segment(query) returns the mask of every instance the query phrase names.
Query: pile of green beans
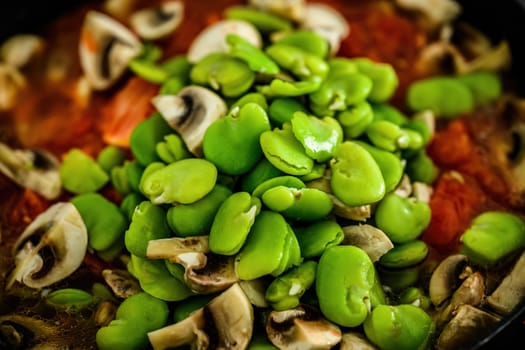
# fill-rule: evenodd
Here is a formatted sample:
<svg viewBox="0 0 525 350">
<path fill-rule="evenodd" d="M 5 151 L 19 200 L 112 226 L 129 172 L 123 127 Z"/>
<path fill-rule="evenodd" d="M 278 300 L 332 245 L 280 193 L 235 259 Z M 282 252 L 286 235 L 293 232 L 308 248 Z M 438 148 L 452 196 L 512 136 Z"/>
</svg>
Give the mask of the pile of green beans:
<svg viewBox="0 0 525 350">
<path fill-rule="evenodd" d="M 175 322 L 209 301 L 215 294 L 199 296 L 186 285 L 183 266 L 169 261 L 147 259 L 149 241 L 173 237 L 209 236 L 209 255 L 235 256 L 235 273 L 240 280 L 264 279 L 266 285 L 265 298 L 274 310 L 287 310 L 306 302 L 318 307 L 325 318 L 342 327 L 363 326 L 368 339 L 382 349 L 422 349 L 432 335 L 433 325 L 427 312 L 428 298 L 415 286 L 419 278 L 417 265 L 427 257 L 428 247 L 418 239 L 430 222 L 430 205 L 412 195 L 404 196 L 395 191 L 404 177 L 431 185 L 438 171 L 424 150 L 432 135 L 424 123 L 409 118 L 388 103 L 398 85 L 396 73 L 390 65 L 363 58 L 330 57 L 328 42 L 313 31 L 293 30 L 293 23 L 270 14 L 236 7 L 226 12 L 227 17 L 248 21 L 258 28 L 268 44 L 263 48 L 257 48 L 238 35 L 228 34 L 229 51 L 213 53 L 192 65 L 181 55 L 159 63 L 160 53 L 154 45 L 147 45 L 143 55 L 129 66 L 137 75 L 160 85 L 160 95 L 175 95 L 186 85 L 201 85 L 220 95 L 229 107 L 228 113 L 209 126 L 202 141 L 203 157 L 198 159 L 188 151 L 181 136 L 172 129 L 158 112 L 137 125 L 131 137 L 132 160 L 121 150 L 111 147 L 104 149 L 95 161 L 78 150 L 72 150 L 64 160 L 61 171 L 65 188 L 76 195 L 72 200 L 87 225 L 90 249 L 108 261 L 122 254 L 131 256 L 127 267 L 145 292 L 126 299 L 119 307 L 116 319 L 97 333 L 97 344 L 100 349 L 141 349 L 147 345 L 146 333 L 174 321 L 168 320 L 168 302 L 174 302 Z M 470 110 L 474 104 L 490 100 L 499 94 L 499 84 L 489 74 L 420 82 L 409 90 L 408 105 L 413 111 L 434 108 L 439 115 L 450 116 Z M 367 223 L 383 231 L 395 247 L 374 262 L 362 248 L 344 243 L 344 226 Z M 96 193 L 109 182 L 123 198 L 119 207 Z M 368 207 L 371 213 L 363 218 L 339 214 Z M 289 31 L 278 40 L 271 42 L 269 34 L 278 30 Z M 456 99 L 441 99 L 442 95 L 451 91 L 457 91 Z M 489 89 L 478 89 L 477 80 L 488 81 Z M 477 252 L 481 259 L 493 261 L 489 253 Z M 473 242 L 467 246 L 473 251 L 477 248 Z M 463 238 L 468 243 L 470 232 Z"/>
</svg>

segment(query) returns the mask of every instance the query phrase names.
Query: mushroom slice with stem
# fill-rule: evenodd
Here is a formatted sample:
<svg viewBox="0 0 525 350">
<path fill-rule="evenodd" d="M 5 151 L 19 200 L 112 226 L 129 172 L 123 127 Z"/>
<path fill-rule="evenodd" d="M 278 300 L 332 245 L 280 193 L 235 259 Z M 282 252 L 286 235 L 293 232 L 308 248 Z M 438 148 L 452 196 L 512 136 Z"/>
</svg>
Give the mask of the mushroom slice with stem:
<svg viewBox="0 0 525 350">
<path fill-rule="evenodd" d="M 227 112 L 227 107 L 222 98 L 212 91 L 206 88 L 194 85 L 191 85 L 181 90 L 177 95 L 158 95 L 152 99 L 152 103 L 168 123 L 183 139 L 189 151 L 197 156 L 202 156 L 202 142 L 207 128 L 215 121 L 223 117 Z"/>
<path fill-rule="evenodd" d="M 217 349 L 229 349 L 234 350 L 247 348 L 253 332 L 254 315 L 252 305 L 238 284 L 234 284 L 212 300 L 204 307 L 195 311 L 187 318 L 175 324 L 167 326 L 147 334 L 153 349 L 158 350 L 175 348 L 185 345 L 191 345 L 192 349 L 206 349 L 210 347 Z"/>
<path fill-rule="evenodd" d="M 134 31 L 137 32 L 140 37 L 147 40 L 155 40 L 165 38 L 174 32 L 179 26 L 183 19 L 184 13 L 184 3 L 181 1 L 170 1 L 161 4 L 157 7 L 142 9 L 132 14 L 130 18 L 130 24 Z"/>
<path fill-rule="evenodd" d="M 14 245 L 15 263 L 16 265 L 7 282 L 7 288 L 11 287 L 15 280 L 33 288 L 40 288 L 48 286 L 69 276 L 80 266 L 86 253 L 88 237 L 86 227 L 76 207 L 70 203 L 60 202 L 53 205 L 35 219 L 24 231 Z"/>
<path fill-rule="evenodd" d="M 509 314 L 516 306 L 523 302 L 525 298 L 525 250 L 521 255 L 508 275 L 503 280 L 499 286 L 495 290 L 487 299 L 488 304 L 499 313 L 505 315 Z"/>
<path fill-rule="evenodd" d="M 224 290 L 238 281 L 234 266 L 234 257 L 218 255 L 209 253 L 208 240 L 208 236 L 195 236 L 186 238 L 169 238 L 149 241 L 147 251 L 147 257 L 151 259 L 167 259 L 171 262 L 183 265 L 185 269 L 184 278 L 186 283 L 190 289 L 197 293 L 206 294 Z"/>
<path fill-rule="evenodd" d="M 44 47 L 44 40 L 38 36 L 30 34 L 19 34 L 7 39 L 0 48 L 0 58 L 7 64 L 17 68 L 21 68 L 31 61 L 32 58 L 43 51 Z"/>
<path fill-rule="evenodd" d="M 94 11 L 90 11 L 86 15 L 82 29 L 79 50 L 80 62 L 87 79 L 94 90 L 104 90 L 112 86 L 125 72 L 130 61 L 142 53 L 142 45 L 133 33 L 120 23 L 108 16 L 102 13 Z"/>
<path fill-rule="evenodd" d="M 350 28 L 346 20 L 338 11 L 327 5 L 319 3 L 310 3 L 306 5 L 304 18 L 301 23 L 301 28 L 312 30 L 327 40 L 330 46 L 332 55 L 336 54 L 339 50 L 341 41 L 347 37 L 350 32 Z"/>
<path fill-rule="evenodd" d="M 349 332 L 343 334 L 340 345 L 340 350 L 378 350 L 375 346 L 367 340 L 365 336 L 360 333 L 356 332 Z"/>
<path fill-rule="evenodd" d="M 116 296 L 120 298 L 127 298 L 142 291 L 139 282 L 126 270 L 116 269 L 112 270 L 108 269 L 102 270 L 102 275 L 106 283 L 111 289 Z"/>
<path fill-rule="evenodd" d="M 0 171 L 9 178 L 24 188 L 28 188 L 38 193 L 47 199 L 55 199 L 61 194 L 61 180 L 59 170 L 59 162 L 55 156 L 48 152 L 41 150 L 25 150 L 13 149 L 5 144 L 0 142 Z"/>
<path fill-rule="evenodd" d="M 305 0 L 249 0 L 249 4 L 261 10 L 270 12 L 280 16 L 297 22 L 301 21 L 304 17 L 305 13 Z"/>
<path fill-rule="evenodd" d="M 466 304 L 460 305 L 454 313 L 454 316 L 448 324 L 444 328 L 436 342 L 436 349 L 442 350 L 451 349 L 462 349 L 469 348 L 475 341 L 479 339 L 493 328 L 500 320 L 500 318 L 472 306 Z"/>
<path fill-rule="evenodd" d="M 266 327 L 266 331 L 269 339 L 274 345 L 280 349 L 300 349 L 304 350 L 323 349 L 330 349 L 341 341 L 342 333 L 338 326 L 328 321 L 322 317 L 320 312 L 309 306 L 303 305 L 296 308 L 282 311 L 272 311 L 267 318 Z"/>
<path fill-rule="evenodd" d="M 0 315 L 0 346 L 4 349 L 55 349 L 60 348 L 64 345 L 61 340 L 59 327 L 41 319 L 17 314 Z"/>
<path fill-rule="evenodd" d="M 433 272 L 429 284 L 429 296 L 431 301 L 435 306 L 439 306 L 451 296 L 461 282 L 462 278 L 464 279 L 469 272 L 470 268 L 467 266 L 468 260 L 466 256 L 461 254 L 456 254 L 447 257 L 439 264 Z"/>
<path fill-rule="evenodd" d="M 261 36 L 257 29 L 251 24 L 247 22 L 239 20 L 223 20 L 213 24 L 202 31 L 200 33 L 194 40 L 188 49 L 187 58 L 191 63 L 195 63 L 199 61 L 203 58 L 212 53 L 229 51 L 229 46 L 226 41 L 226 36 L 229 34 L 237 34 L 255 46 L 259 48 L 262 46 L 262 41 Z"/>
<path fill-rule="evenodd" d="M 349 244 L 354 245 L 364 250 L 369 256 L 372 262 L 376 262 L 387 252 L 395 246 L 383 231 L 373 226 L 366 224 L 361 225 L 352 225 L 343 227 L 344 237 L 342 244 Z"/>
<path fill-rule="evenodd" d="M 428 28 L 429 31 L 433 31 L 443 27 L 444 25 L 453 21 L 461 12 L 461 7 L 456 1 L 450 0 L 395 0 L 396 5 L 406 10 L 416 12 L 422 15 L 421 24 Z"/>
</svg>

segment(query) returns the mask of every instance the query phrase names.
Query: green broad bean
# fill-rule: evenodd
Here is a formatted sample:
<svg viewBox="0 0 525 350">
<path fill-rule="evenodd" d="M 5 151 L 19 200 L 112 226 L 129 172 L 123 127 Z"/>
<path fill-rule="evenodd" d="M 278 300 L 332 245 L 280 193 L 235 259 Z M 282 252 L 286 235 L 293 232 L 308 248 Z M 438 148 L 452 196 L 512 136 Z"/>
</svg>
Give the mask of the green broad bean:
<svg viewBox="0 0 525 350">
<path fill-rule="evenodd" d="M 359 58 L 351 60 L 355 63 L 359 72 L 369 77 L 373 81 L 373 86 L 368 98 L 373 102 L 383 102 L 389 100 L 393 95 L 399 83 L 397 75 L 394 69 L 390 64 L 374 62 L 367 58 Z"/>
<path fill-rule="evenodd" d="M 252 193 L 253 196 L 261 198 L 264 193 L 268 190 L 274 187 L 281 186 L 300 189 L 306 187 L 303 181 L 296 177 L 292 176 L 285 175 L 283 176 L 279 176 L 271 178 L 261 183 L 256 187 Z"/>
<path fill-rule="evenodd" d="M 284 175 L 284 173 L 278 169 L 273 166 L 264 156 L 251 170 L 242 177 L 241 182 L 241 190 L 246 192 L 253 193 L 256 187 L 267 180 Z"/>
<path fill-rule="evenodd" d="M 458 76 L 457 79 L 468 87 L 472 93 L 474 98 L 475 104 L 478 105 L 489 102 L 498 98 L 502 92 L 502 84 L 498 75 L 491 72 L 473 72 Z"/>
<path fill-rule="evenodd" d="M 288 97 L 301 96 L 307 94 L 312 93 L 318 90 L 321 85 L 319 81 L 315 80 L 291 82 L 276 78 L 271 81 L 269 85 L 260 86 L 256 87 L 259 92 L 268 97 Z"/>
<path fill-rule="evenodd" d="M 109 176 L 99 164 L 92 158 L 81 150 L 80 149 L 72 148 L 65 156 L 59 170 L 63 187 L 68 191 L 75 194 L 82 194 L 99 191 L 109 180 Z"/>
<path fill-rule="evenodd" d="M 408 118 L 396 108 L 386 103 L 375 103 L 371 105 L 373 110 L 374 121 L 379 120 L 385 120 L 395 124 L 399 126 L 403 126 L 410 121 Z"/>
<path fill-rule="evenodd" d="M 344 240 L 344 234 L 342 228 L 336 221 L 330 220 L 321 220 L 304 227 L 295 228 L 294 231 L 300 246 L 302 256 L 305 258 L 311 258 L 321 256 L 327 248 L 338 245 Z"/>
<path fill-rule="evenodd" d="M 128 226 L 128 220 L 116 205 L 108 200 L 103 196 L 97 193 L 88 193 L 76 196 L 71 199 L 71 203 L 77 208 L 88 231 L 88 243 L 90 247 L 97 251 L 106 250 L 114 243 L 123 236 Z"/>
<path fill-rule="evenodd" d="M 187 204 L 192 203 L 202 198 L 212 190 L 215 185 L 217 177 L 217 168 L 210 162 L 204 159 L 192 158 L 188 158 L 170 164 L 165 166 L 160 166 L 155 163 L 150 164 L 143 174 L 140 184 L 140 191 L 155 204 L 170 203 L 178 203 Z"/>
<path fill-rule="evenodd" d="M 289 33 L 275 42 L 275 44 L 283 44 L 296 47 L 315 55 L 321 58 L 327 57 L 330 51 L 330 47 L 328 41 L 317 33 L 313 31 L 307 30 L 298 30 Z"/>
<path fill-rule="evenodd" d="M 402 161 L 399 157 L 392 153 L 378 148 L 371 145 L 365 142 L 359 141 L 353 141 L 362 147 L 369 152 L 374 159 L 378 165 L 381 171 L 385 184 L 385 192 L 388 193 L 394 190 L 398 185 L 402 179 L 404 170 Z"/>
<path fill-rule="evenodd" d="M 406 139 L 405 134 L 401 128 L 397 125 L 393 123 L 386 120 L 377 120 L 369 124 L 366 129 L 366 134 L 372 144 L 379 148 L 383 149 L 390 152 L 394 152 L 401 148 L 401 145 L 407 143 Z"/>
<path fill-rule="evenodd" d="M 333 116 L 336 111 L 345 111 L 349 106 L 357 104 L 366 100 L 372 89 L 372 83 L 371 79 L 364 75 L 357 73 L 356 74 L 338 75 L 325 80 L 317 90 L 310 94 L 310 107 L 315 114 L 319 116 Z"/>
<path fill-rule="evenodd" d="M 473 94 L 466 85 L 456 78 L 446 77 L 434 77 L 414 82 L 409 88 L 407 94 L 407 104 L 410 109 L 416 112 L 427 110 L 431 110 L 439 117 L 452 118 L 471 111 L 474 107 L 474 99 Z"/>
<path fill-rule="evenodd" d="M 379 264 L 387 268 L 395 269 L 408 267 L 419 264 L 421 262 L 427 257 L 429 250 L 426 244 L 420 240 L 415 240 L 397 245 L 379 258 Z"/>
<path fill-rule="evenodd" d="M 155 62 L 162 58 L 163 53 L 161 48 L 158 46 L 150 42 L 144 42 L 142 51 L 138 57 L 138 59 L 149 62 Z"/>
<path fill-rule="evenodd" d="M 181 90 L 185 87 L 187 86 L 187 82 L 183 79 L 179 77 L 171 77 L 166 80 L 160 87 L 158 95 L 175 95 Z"/>
<path fill-rule="evenodd" d="M 370 292 L 374 285 L 376 273 L 372 262 L 366 253 L 360 248 L 353 246 L 334 246 L 325 250 L 318 263 L 316 279 L 316 290 L 321 311 L 327 319 L 339 325 L 347 327 L 355 327 L 363 323 L 371 310 L 370 299 Z"/>
<path fill-rule="evenodd" d="M 377 273 L 378 271 L 382 285 L 386 286 L 396 293 L 402 292 L 405 289 L 415 285 L 419 279 L 419 267 L 415 266 L 401 269 L 388 269 L 378 266 Z"/>
<path fill-rule="evenodd" d="M 115 167 L 123 164 L 127 156 L 125 151 L 119 147 L 113 146 L 107 146 L 97 155 L 97 162 L 102 168 L 106 173 L 110 173 L 111 169 Z"/>
<path fill-rule="evenodd" d="M 318 56 L 295 46 L 280 43 L 271 45 L 266 48 L 265 52 L 269 56 L 281 67 L 289 71 L 294 75 L 302 80 L 322 80 L 327 76 L 329 69 L 328 63 L 325 60 Z"/>
<path fill-rule="evenodd" d="M 190 158 L 191 154 L 186 147 L 184 142 L 181 137 L 177 134 L 173 133 L 165 136 L 163 141 L 157 143 L 156 148 L 156 152 L 159 158 L 164 162 L 169 164 L 179 160 Z"/>
<path fill-rule="evenodd" d="M 490 211 L 481 214 L 474 218 L 469 228 L 463 234 L 460 239 L 463 244 L 461 249 L 472 261 L 482 265 L 492 265 L 498 263 L 503 259 L 525 247 L 525 224 L 523 220 L 514 214 L 494 211 Z"/>
<path fill-rule="evenodd" d="M 248 22 L 254 25 L 261 33 L 268 33 L 276 31 L 286 31 L 292 29 L 292 23 L 276 15 L 266 12 L 243 6 L 234 6 L 228 8 L 225 13 L 225 17 L 228 19 L 234 19 Z"/>
<path fill-rule="evenodd" d="M 290 238 L 290 229 L 283 216 L 277 213 L 269 211 L 261 211 L 259 215 L 257 216 L 244 245 L 237 257 L 235 267 L 238 277 L 242 280 L 251 280 L 283 270 L 283 264 L 288 266 L 289 260 Z"/>
<path fill-rule="evenodd" d="M 115 303 L 117 303 L 117 301 L 113 293 L 107 285 L 102 283 L 96 282 L 92 284 L 91 290 L 91 294 L 95 300 L 100 301 L 111 301 Z"/>
<path fill-rule="evenodd" d="M 252 338 L 248 347 L 248 350 L 278 350 L 278 348 L 276 347 L 269 341 L 267 336 L 262 334 L 253 334 Z"/>
<path fill-rule="evenodd" d="M 425 349 L 434 328 L 432 320 L 426 312 L 416 306 L 410 305 L 399 305 L 395 306 L 381 305 L 374 309 L 364 323 L 364 330 L 366 335 L 369 340 L 383 350 L 404 350 Z"/>
<path fill-rule="evenodd" d="M 208 304 L 216 295 L 200 295 L 192 296 L 184 300 L 184 302 L 176 305 L 173 312 L 173 321 L 176 323 L 181 321 L 185 319 L 191 315 L 195 311 Z"/>
<path fill-rule="evenodd" d="M 426 153 L 424 149 L 421 149 L 414 155 L 408 159 L 405 171 L 410 178 L 414 182 L 422 182 L 428 184 L 432 184 L 437 177 L 439 170 L 430 157 Z"/>
<path fill-rule="evenodd" d="M 230 107 L 230 111 L 232 111 L 237 108 L 241 108 L 245 105 L 249 103 L 254 103 L 258 105 L 266 112 L 269 110 L 268 103 L 265 96 L 264 95 L 260 93 L 252 92 L 253 93 L 248 93 L 244 95 L 240 98 Z"/>
<path fill-rule="evenodd" d="M 118 192 L 122 195 L 126 195 L 132 192 L 140 192 L 139 186 L 140 182 L 144 169 L 138 162 L 133 160 L 134 161 L 125 161 L 123 165 L 121 166 L 114 167 L 111 171 L 110 175 L 112 184 Z"/>
<path fill-rule="evenodd" d="M 96 341 L 98 349 L 103 350 L 138 350 L 146 348 L 149 343 L 147 333 L 160 328 L 164 326 L 168 319 L 169 310 L 166 303 L 146 293 L 138 293 L 124 300 L 117 310 L 116 317 L 108 326 L 102 327 L 96 332 Z"/>
<path fill-rule="evenodd" d="M 173 133 L 173 130 L 159 113 L 155 113 L 138 124 L 134 129 L 130 137 L 130 147 L 134 157 L 138 163 L 145 167 L 151 163 L 160 160 L 157 154 L 156 149 L 157 143 L 162 141 L 166 135 Z"/>
<path fill-rule="evenodd" d="M 179 55 L 171 58 L 162 63 L 162 68 L 168 73 L 170 77 L 177 77 L 183 80 L 187 80 L 189 77 L 189 73 L 191 69 L 191 65 L 186 56 L 187 55 Z"/>
<path fill-rule="evenodd" d="M 241 95 L 249 89 L 255 80 L 255 73 L 241 60 L 223 53 L 212 53 L 205 57 L 194 65 L 190 72 L 190 78 L 193 83 L 210 86 L 213 90 L 220 90 L 223 95 L 227 97 L 236 97 Z"/>
<path fill-rule="evenodd" d="M 109 261 L 116 258 L 124 251 L 125 247 L 124 235 L 120 237 L 110 246 L 107 249 L 103 250 L 97 251 L 97 254 L 102 260 Z"/>
<path fill-rule="evenodd" d="M 374 281 L 374 283 L 370 291 L 370 304 L 372 309 L 379 305 L 389 304 L 379 276 L 379 272 L 378 274 L 376 270 Z"/>
<path fill-rule="evenodd" d="M 283 253 L 278 266 L 274 271 L 270 274 L 275 277 L 279 276 L 292 267 L 297 266 L 302 263 L 302 259 L 300 249 L 300 247 L 294 232 L 289 224 L 286 225 L 287 233 L 285 239 L 285 243 Z"/>
<path fill-rule="evenodd" d="M 137 256 L 145 258 L 149 240 L 167 238 L 171 236 L 171 232 L 167 223 L 165 210 L 162 207 L 155 205 L 148 201 L 144 201 L 135 208 L 129 228 L 125 233 L 125 244 L 128 251 Z"/>
<path fill-rule="evenodd" d="M 339 123 L 334 119 L 330 117 L 325 117 L 321 119 L 314 116 L 309 116 L 302 112 L 295 112 L 291 120 L 292 130 L 295 137 L 303 146 L 307 155 L 313 159 L 321 163 L 325 162 L 331 159 L 335 153 L 343 138 L 343 131 Z"/>
<path fill-rule="evenodd" d="M 169 74 L 163 67 L 156 63 L 146 60 L 139 58 L 135 58 L 130 61 L 128 65 L 129 68 L 134 74 L 147 81 L 156 84 L 161 84 L 165 82 L 169 78 Z"/>
<path fill-rule="evenodd" d="M 421 149 L 424 145 L 424 140 L 422 135 L 417 131 L 403 127 L 401 130 L 403 134 L 401 138 L 398 141 L 399 147 L 402 149 L 413 150 L 417 150 Z"/>
<path fill-rule="evenodd" d="M 252 197 L 248 192 L 236 192 L 229 197 L 222 203 L 215 216 L 209 235 L 209 244 L 210 250 L 214 253 L 225 255 L 232 255 L 237 254 L 244 244 L 252 226 L 261 209 L 261 201 L 256 197 Z"/>
<path fill-rule="evenodd" d="M 312 188 L 303 188 L 299 189 L 282 186 L 277 186 L 265 191 L 262 197 L 263 203 L 270 209 L 280 213 L 284 216 L 288 218 L 305 221 L 314 221 L 319 220 L 325 217 L 332 211 L 333 203 L 328 194 L 320 190 Z"/>
<path fill-rule="evenodd" d="M 414 306 L 418 307 L 424 310 L 428 310 L 431 306 L 431 302 L 428 296 L 424 293 L 422 289 L 417 287 L 410 287 L 403 291 L 399 297 L 399 302 L 402 304 L 410 304 Z"/>
<path fill-rule="evenodd" d="M 370 104 L 366 101 L 363 101 L 356 104 L 357 105 L 350 106 L 345 110 L 337 114 L 336 118 L 342 126 L 344 133 L 345 139 L 352 139 L 356 138 L 360 136 L 365 132 L 367 128 L 372 122 L 374 118 L 374 113 Z"/>
<path fill-rule="evenodd" d="M 281 311 L 297 307 L 300 303 L 300 299 L 306 291 L 312 286 L 315 279 L 317 263 L 313 261 L 306 261 L 300 265 L 291 269 L 271 282 L 266 290 L 265 297 L 271 305 L 273 309 Z"/>
<path fill-rule="evenodd" d="M 300 179 L 304 182 L 312 181 L 318 179 L 322 178 L 325 174 L 326 172 L 327 164 L 325 163 L 314 163 L 313 170 L 309 173 L 300 177 Z"/>
<path fill-rule="evenodd" d="M 222 185 L 217 184 L 210 193 L 201 199 L 191 204 L 179 204 L 168 209 L 167 216 L 167 221 L 169 226 L 177 236 L 184 237 L 200 235 L 208 233 L 211 228 L 215 216 L 221 205 L 232 193 L 230 189 Z"/>
<path fill-rule="evenodd" d="M 404 243 L 416 239 L 429 224 L 431 216 L 431 211 L 428 204 L 413 198 L 404 198 L 396 194 L 392 193 L 386 196 L 377 206 L 375 214 L 375 220 L 378 228 L 385 232 L 394 243 Z"/>
<path fill-rule="evenodd" d="M 350 206 L 359 206 L 377 202 L 382 199 L 385 194 L 385 182 L 382 175 L 380 167 L 369 152 L 355 142 L 347 141 L 342 143 L 330 164 L 332 172 L 330 183 L 333 194 L 341 201 Z"/>
<path fill-rule="evenodd" d="M 63 289 L 55 290 L 50 293 L 45 297 L 46 303 L 55 307 L 58 308 L 64 309 L 68 312 L 75 312 L 80 310 L 90 305 L 95 301 L 93 296 L 89 293 L 83 290 L 74 288 L 65 288 Z"/>
<path fill-rule="evenodd" d="M 172 276 L 178 280 L 182 282 L 184 282 L 185 268 L 180 264 L 171 262 L 167 259 L 165 259 L 164 262 L 165 265 L 167 270 L 170 274 Z"/>
<path fill-rule="evenodd" d="M 278 65 L 260 49 L 251 44 L 250 42 L 238 35 L 234 34 L 228 34 L 226 37 L 226 41 L 230 47 L 230 55 L 244 61 L 252 71 L 263 74 L 272 75 L 279 74 L 280 70 Z"/>
<path fill-rule="evenodd" d="M 268 113 L 271 121 L 274 125 L 281 126 L 286 122 L 290 122 L 295 112 L 299 111 L 304 113 L 308 113 L 307 108 L 300 102 L 294 98 L 288 98 L 285 97 L 281 98 L 277 98 L 272 101 L 269 107 Z"/>
<path fill-rule="evenodd" d="M 275 129 L 271 131 L 265 131 L 260 136 L 260 144 L 265 157 L 278 169 L 287 174 L 299 176 L 308 174 L 312 171 L 314 163 L 313 159 L 308 156 L 303 146 L 295 137 L 290 124 L 284 124 L 282 129 Z"/>
<path fill-rule="evenodd" d="M 342 75 L 346 75 L 359 73 L 357 67 L 357 66 L 353 60 L 345 57 L 333 57 L 328 61 L 330 70 L 329 71 L 329 78 L 338 76 Z"/>
<path fill-rule="evenodd" d="M 172 275 L 163 260 L 157 260 L 142 258 L 132 254 L 128 265 L 128 269 L 138 280 L 142 289 L 152 296 L 161 300 L 168 301 L 178 301 L 183 300 L 194 294 L 184 282 L 184 281 Z"/>
<path fill-rule="evenodd" d="M 222 173 L 230 175 L 239 175 L 247 172 L 258 162 L 262 155 L 261 145 L 259 141 L 261 134 L 271 129 L 269 120 L 266 113 L 262 107 L 255 103 L 248 103 L 239 109 L 235 109 L 229 114 L 224 117 L 217 120 L 210 125 L 204 134 L 203 143 L 203 150 L 205 158 L 214 164 L 218 169 Z"/>
</svg>

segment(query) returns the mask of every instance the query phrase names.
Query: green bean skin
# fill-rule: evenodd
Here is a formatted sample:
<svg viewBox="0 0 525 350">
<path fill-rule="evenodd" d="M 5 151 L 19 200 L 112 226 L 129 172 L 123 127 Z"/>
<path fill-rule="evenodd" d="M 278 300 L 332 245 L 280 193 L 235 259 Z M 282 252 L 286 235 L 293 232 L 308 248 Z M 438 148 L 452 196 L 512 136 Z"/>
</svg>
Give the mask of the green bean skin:
<svg viewBox="0 0 525 350">
<path fill-rule="evenodd" d="M 288 30 L 292 28 L 292 23 L 280 17 L 267 12 L 260 11 L 242 6 L 234 6 L 229 8 L 225 13 L 226 18 L 231 19 L 243 20 L 252 24 L 262 33 L 266 33 L 275 31 Z"/>
<path fill-rule="evenodd" d="M 252 71 L 263 74 L 273 75 L 278 74 L 280 70 L 278 65 L 262 51 L 240 36 L 233 34 L 228 34 L 225 39 L 230 46 L 230 54 L 234 57 L 241 59 L 249 66 Z"/>
<path fill-rule="evenodd" d="M 295 112 L 299 112 L 308 113 L 307 108 L 300 102 L 293 98 L 285 98 L 275 98 L 271 103 L 269 107 L 269 117 L 272 123 L 280 127 L 285 123 L 291 121 Z"/>
<path fill-rule="evenodd" d="M 393 95 L 399 83 L 398 78 L 394 69 L 391 65 L 383 63 L 377 63 L 365 58 L 352 59 L 356 65 L 359 72 L 371 78 L 373 86 L 369 96 L 369 100 L 375 102 L 383 102 L 389 100 Z"/>
<path fill-rule="evenodd" d="M 153 162 L 159 161 L 160 159 L 157 154 L 156 149 L 157 143 L 162 141 L 165 136 L 173 132 L 173 130 L 167 123 L 160 114 L 155 113 L 137 125 L 133 131 L 130 138 L 130 146 L 133 156 L 141 165 L 145 167 Z"/>
<path fill-rule="evenodd" d="M 90 156 L 79 149 L 73 148 L 65 156 L 60 168 L 60 177 L 64 188 L 68 191 L 75 194 L 81 194 L 95 192 L 101 189 L 109 180 L 109 176 L 99 164 L 92 158 Z"/>
<path fill-rule="evenodd" d="M 424 260 L 428 254 L 429 250 L 427 246 L 423 241 L 419 240 L 414 240 L 401 244 L 397 245 L 382 256 L 379 261 L 379 264 L 388 268 L 403 268 L 412 266 L 417 264 Z"/>
<path fill-rule="evenodd" d="M 374 118 L 374 113 L 370 105 L 366 100 L 349 107 L 345 110 L 337 114 L 336 118 L 337 118 L 343 129 L 345 138 L 347 140 L 356 138 L 360 136 L 365 132 L 367 128 L 372 122 Z"/>
<path fill-rule="evenodd" d="M 340 225 L 336 221 L 328 220 L 321 220 L 304 227 L 296 228 L 295 229 L 296 236 L 300 245 L 301 253 L 304 258 L 320 257 L 327 248 L 338 245 L 343 241 L 344 237 L 343 231 Z"/>
<path fill-rule="evenodd" d="M 286 35 L 274 43 L 279 44 L 283 44 L 297 47 L 301 49 L 317 56 L 321 58 L 324 58 L 328 56 L 330 48 L 327 40 L 322 37 L 318 34 L 313 31 L 305 30 L 297 30 Z"/>
</svg>

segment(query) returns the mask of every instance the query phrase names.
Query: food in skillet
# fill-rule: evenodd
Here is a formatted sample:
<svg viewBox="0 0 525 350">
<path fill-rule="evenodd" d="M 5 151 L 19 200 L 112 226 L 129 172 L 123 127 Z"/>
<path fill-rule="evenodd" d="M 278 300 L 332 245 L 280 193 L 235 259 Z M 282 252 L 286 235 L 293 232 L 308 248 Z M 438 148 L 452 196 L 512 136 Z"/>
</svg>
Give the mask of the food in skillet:
<svg viewBox="0 0 525 350">
<path fill-rule="evenodd" d="M 16 36 L 3 43 L 0 86 L 2 141 L 0 145 L 1 241 L 0 348 L 140 349 L 144 348 L 319 349 L 358 347 L 389 349 L 458 348 L 475 342 L 524 301 L 523 250 L 525 243 L 523 161 L 523 101 L 513 95 L 504 78 L 511 59 L 506 42 L 494 45 L 470 26 L 454 21 L 461 9 L 454 1 L 441 0 L 431 10 L 418 1 L 331 2 L 327 5 L 300 1 L 198 2 L 142 2 L 109 0 L 98 9 L 83 9 L 51 26 L 49 37 Z"/>
</svg>

